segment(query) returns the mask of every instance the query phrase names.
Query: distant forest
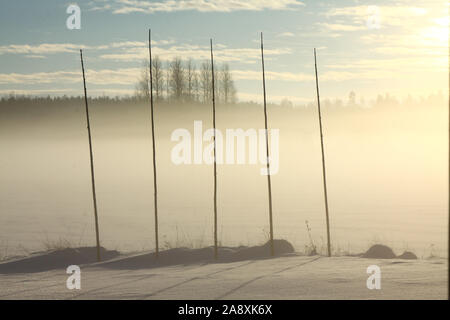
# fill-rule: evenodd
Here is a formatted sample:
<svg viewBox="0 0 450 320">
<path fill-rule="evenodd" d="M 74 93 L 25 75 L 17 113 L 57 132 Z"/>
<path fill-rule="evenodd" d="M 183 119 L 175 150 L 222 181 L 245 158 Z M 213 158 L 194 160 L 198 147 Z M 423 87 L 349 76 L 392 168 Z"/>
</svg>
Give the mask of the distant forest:
<svg viewBox="0 0 450 320">
<path fill-rule="evenodd" d="M 444 106 L 448 105 L 448 98 L 444 96 L 442 92 L 431 94 L 426 97 L 415 97 L 409 96 L 405 99 L 401 100 L 389 94 L 379 95 L 374 99 L 367 101 L 362 97 L 357 98 L 355 92 L 350 92 L 348 99 L 321 99 L 321 108 L 330 110 L 343 111 L 374 109 L 397 107 L 411 108 L 416 107 L 429 107 Z M 0 97 L 0 112 L 3 110 L 11 110 L 23 106 L 40 108 L 44 108 L 52 106 L 62 107 L 66 105 L 79 105 L 84 106 L 84 96 L 40 96 L 18 95 L 11 93 L 11 94 Z M 210 92 L 208 93 L 201 91 L 193 91 L 192 95 L 187 95 L 188 91 L 182 91 L 179 97 L 173 95 L 174 89 L 169 87 L 167 98 L 167 93 L 157 97 L 160 99 L 159 104 L 163 105 L 163 109 L 177 109 L 176 107 L 182 101 L 187 106 L 191 106 L 191 108 L 202 108 L 207 107 L 203 104 L 211 104 L 211 99 Z M 148 104 L 148 90 L 134 96 L 118 96 L 114 97 L 106 96 L 89 97 L 88 99 L 93 105 L 107 105 L 121 107 L 126 107 L 133 104 Z M 317 102 L 313 100 L 309 102 L 295 105 L 287 99 L 283 99 L 280 103 L 268 103 L 268 107 L 277 107 L 285 109 L 308 110 L 317 108 Z M 234 107 L 243 107 L 247 108 L 260 107 L 261 103 L 250 101 L 239 101 L 233 100 L 227 103 L 222 100 L 222 105 L 227 105 L 227 109 Z"/>
</svg>

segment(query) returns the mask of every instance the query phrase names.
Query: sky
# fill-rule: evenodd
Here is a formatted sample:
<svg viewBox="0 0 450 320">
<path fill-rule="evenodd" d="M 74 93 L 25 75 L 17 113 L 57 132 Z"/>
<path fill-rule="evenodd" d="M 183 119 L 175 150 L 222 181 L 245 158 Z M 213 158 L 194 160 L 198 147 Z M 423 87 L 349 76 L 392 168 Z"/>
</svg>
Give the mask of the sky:
<svg viewBox="0 0 450 320">
<path fill-rule="evenodd" d="M 153 53 L 165 61 L 178 57 L 183 59 L 192 58 L 198 64 L 209 58 L 209 39 L 213 38 L 215 62 L 230 65 L 240 101 L 254 100 L 258 102 L 262 100 L 262 85 L 260 49 L 260 31 L 264 34 L 265 63 L 268 101 L 278 102 L 285 98 L 295 103 L 311 102 L 315 96 L 313 47 L 317 49 L 321 97 L 346 99 L 350 91 L 354 91 L 358 100 L 362 97 L 368 99 L 387 93 L 404 99 L 409 93 L 414 97 L 442 92 L 448 95 L 448 54 L 449 2 L 441 0 L 412 1 L 398 0 L 387 1 L 339 0 L 335 1 L 283 0 L 164 0 L 153 1 L 133 0 L 88 0 L 69 2 L 62 0 L 16 1 L 0 0 L 0 95 L 15 94 L 48 95 L 83 95 L 79 51 L 81 47 L 84 53 L 88 91 L 89 95 L 133 95 L 144 60 L 148 58 L 148 28 L 152 29 Z M 79 5 L 81 12 L 80 29 L 67 29 L 66 22 L 70 15 L 66 10 L 72 4 Z"/>
</svg>

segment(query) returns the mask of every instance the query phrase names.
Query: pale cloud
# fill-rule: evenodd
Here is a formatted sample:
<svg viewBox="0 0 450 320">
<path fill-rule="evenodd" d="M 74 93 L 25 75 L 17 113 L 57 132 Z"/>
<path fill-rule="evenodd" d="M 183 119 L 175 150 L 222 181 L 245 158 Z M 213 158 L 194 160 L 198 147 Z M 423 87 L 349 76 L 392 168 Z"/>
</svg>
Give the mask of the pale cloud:
<svg viewBox="0 0 450 320">
<path fill-rule="evenodd" d="M 47 57 L 43 55 L 25 55 L 26 58 L 39 59 L 44 59 Z"/>
<path fill-rule="evenodd" d="M 111 3 L 103 4 L 104 1 L 94 1 L 90 10 L 99 11 L 110 11 L 114 14 L 127 14 L 137 12 L 149 14 L 159 12 L 194 11 L 205 12 L 222 12 L 245 11 L 278 10 L 295 10 L 305 5 L 301 1 L 297 0 L 188 0 L 180 1 L 170 0 L 152 1 L 130 0 L 116 0 Z"/>
<path fill-rule="evenodd" d="M 148 43 L 143 41 L 123 41 L 106 44 L 86 46 L 88 45 L 68 43 L 58 43 L 54 44 L 46 43 L 36 45 L 20 44 L 16 44 L 0 46 L 0 55 L 5 54 L 21 54 L 28 58 L 44 58 L 48 55 L 57 54 L 78 53 L 80 49 L 86 49 L 92 51 L 98 51 L 94 54 L 101 59 L 125 62 L 138 61 L 148 58 Z M 163 61 L 171 60 L 176 57 L 184 59 L 206 60 L 210 60 L 210 48 L 206 45 L 182 44 L 171 45 L 176 41 L 172 40 L 159 40 L 152 41 L 153 49 L 153 54 L 159 56 Z M 216 61 L 221 62 L 237 62 L 251 64 L 256 63 L 260 58 L 260 49 L 256 47 L 254 48 L 231 48 L 221 43 L 214 45 L 215 57 Z M 280 55 L 291 54 L 292 50 L 288 48 L 278 48 L 274 49 L 266 49 L 265 54 L 268 60 Z M 109 50 L 107 54 L 105 50 Z"/>
<path fill-rule="evenodd" d="M 16 73 L 0 74 L 0 84 L 40 84 L 45 83 L 68 82 L 74 82 L 74 78 L 78 75 L 78 79 L 80 74 L 75 72 L 61 71 L 57 71 L 55 72 L 42 72 L 23 74 L 25 73 Z"/>
<path fill-rule="evenodd" d="M 110 48 L 108 45 L 89 46 L 80 44 L 66 43 L 43 43 L 38 45 L 20 44 L 16 44 L 6 45 L 0 46 L 0 55 L 5 54 L 25 54 L 31 57 L 38 55 L 42 56 L 48 54 L 69 53 L 73 53 L 78 51 L 81 49 L 102 50 Z"/>
<path fill-rule="evenodd" d="M 134 85 L 142 71 L 141 68 L 122 68 L 114 70 L 108 69 L 103 69 L 98 71 L 94 70 L 88 70 L 86 74 L 90 83 L 101 85 L 106 84 L 129 85 Z"/>
<path fill-rule="evenodd" d="M 318 23 L 317 25 L 321 26 L 328 30 L 335 31 L 352 31 L 365 30 L 368 28 L 362 25 L 339 24 L 322 23 Z"/>
<path fill-rule="evenodd" d="M 290 32 L 284 32 L 277 35 L 279 37 L 294 37 L 295 35 L 294 33 Z"/>
<path fill-rule="evenodd" d="M 152 51 L 155 56 L 159 56 L 163 60 L 170 60 L 176 57 L 184 59 L 192 58 L 196 60 L 206 60 L 210 59 L 210 50 L 209 46 L 205 46 L 186 44 L 182 44 L 164 48 L 159 46 L 152 47 Z M 215 60 L 219 62 L 231 62 L 254 63 L 260 59 L 260 48 L 229 48 L 225 45 L 221 44 L 214 45 L 214 52 Z M 146 59 L 148 55 L 148 50 L 145 46 L 133 47 L 127 48 L 120 52 L 100 55 L 100 58 L 109 60 L 122 61 L 134 61 Z M 280 48 L 276 49 L 266 49 L 265 54 L 269 59 L 274 56 L 289 54 L 293 51 L 288 48 Z"/>
<path fill-rule="evenodd" d="M 69 43 L 44 43 L 35 45 L 25 44 L 13 44 L 0 46 L 0 55 L 5 54 L 23 54 L 27 57 L 32 58 L 43 58 L 47 55 L 51 54 L 72 53 L 79 52 L 80 49 L 95 50 L 95 51 L 111 49 L 117 49 L 138 47 L 141 48 L 148 46 L 148 42 L 134 41 L 123 41 L 121 42 L 114 42 L 109 44 L 93 45 L 88 45 Z M 173 43 L 173 40 L 160 40 L 158 41 L 152 41 L 153 44 L 158 45 L 167 45 Z"/>
<path fill-rule="evenodd" d="M 325 28 L 335 31 L 353 31 L 366 29 L 368 31 L 359 36 L 359 40 L 366 46 L 367 51 L 380 58 L 373 61 L 373 65 L 379 68 L 386 68 L 391 67 L 396 69 L 400 66 L 407 70 L 414 68 L 422 71 L 425 65 L 432 69 L 439 68 L 447 68 L 448 64 L 445 60 L 448 55 L 448 13 L 443 14 L 444 2 L 429 2 L 411 6 L 405 0 L 404 4 L 400 2 L 387 6 L 362 6 L 362 5 L 330 9 L 324 15 L 334 23 L 321 23 Z M 370 14 L 378 14 L 378 21 L 381 30 L 373 31 L 368 28 L 368 21 Z M 387 65 L 393 60 L 385 60 L 385 56 L 398 57 L 393 65 Z M 378 61 L 384 62 L 380 65 Z"/>
<path fill-rule="evenodd" d="M 4 89 L 0 90 L 0 96 L 17 95 L 24 95 L 37 96 L 42 95 L 46 96 L 50 94 L 56 96 L 69 95 L 80 96 L 83 94 L 82 90 L 76 89 L 64 88 L 66 89 L 16 89 L 12 90 L 8 89 Z M 117 88 L 113 89 L 105 89 L 89 89 L 89 97 L 96 96 L 108 95 L 113 96 L 120 96 L 133 95 L 136 91 L 133 89 L 121 89 Z"/>
<path fill-rule="evenodd" d="M 449 32 L 447 27 L 436 24 L 435 25 L 424 27 L 406 34 L 390 33 L 380 33 L 368 34 L 361 37 L 362 42 L 370 46 L 369 49 L 373 52 L 385 55 L 391 55 L 404 56 L 407 60 L 412 56 L 421 57 L 423 63 L 423 59 L 427 58 L 428 63 L 433 63 L 434 59 L 438 58 L 442 60 L 448 57 L 448 38 Z M 444 67 L 448 65 L 448 63 L 441 63 L 440 66 Z"/>
<path fill-rule="evenodd" d="M 378 64 L 376 60 L 371 61 L 360 61 L 353 65 L 327 65 L 323 68 L 328 70 L 319 74 L 320 82 L 331 82 L 351 80 L 369 80 L 398 78 L 402 76 L 398 71 L 398 69 L 382 69 L 378 66 L 387 61 L 385 60 L 379 62 Z M 315 77 L 313 73 L 306 73 L 280 72 L 266 71 L 265 74 L 266 80 L 273 81 L 300 82 L 311 82 L 315 81 Z M 232 72 L 234 80 L 249 80 L 262 81 L 262 75 L 261 71 L 245 70 L 235 70 Z M 398 63 L 398 59 L 397 61 L 391 61 L 391 64 Z"/>
<path fill-rule="evenodd" d="M 365 23 L 370 16 L 378 14 L 382 22 L 382 23 L 390 25 L 403 25 L 408 22 L 409 19 L 421 17 L 427 14 L 428 10 L 420 7 L 400 6 L 393 6 L 354 6 L 331 9 L 324 14 L 328 17 L 351 17 L 353 22 L 360 22 Z"/>
<path fill-rule="evenodd" d="M 89 11 L 105 11 L 113 8 L 111 6 L 110 4 L 105 4 L 103 5 L 96 5 L 90 8 Z"/>
<path fill-rule="evenodd" d="M 381 46 L 383 47 L 374 48 L 373 50 L 374 52 L 386 55 L 399 56 L 399 55 L 404 56 L 423 56 L 421 57 L 430 56 L 440 57 L 446 56 L 446 52 L 442 52 L 431 48 L 416 47 L 410 46 L 411 47 L 403 46 Z M 440 64 L 443 68 L 446 65 L 442 63 Z"/>
<path fill-rule="evenodd" d="M 124 41 L 120 42 L 114 42 L 108 45 L 108 48 L 121 48 L 140 47 L 146 47 L 148 46 L 148 42 L 138 41 Z M 172 44 L 176 41 L 173 40 L 152 40 L 152 45 L 160 45 L 162 46 Z"/>
<path fill-rule="evenodd" d="M 370 20 L 376 21 L 379 28 L 384 29 L 393 27 L 406 32 L 417 29 L 424 25 L 427 19 L 437 14 L 441 14 L 439 8 L 440 7 L 427 6 L 427 8 L 411 6 L 405 4 L 397 5 L 384 5 L 377 6 L 373 5 L 367 6 L 362 5 L 337 8 L 332 8 L 323 14 L 329 19 L 339 19 L 340 22 L 336 25 L 344 28 L 340 31 L 353 31 L 354 27 L 358 27 L 369 30 L 368 24 L 372 23 Z M 344 25 L 350 28 L 346 30 L 345 29 Z M 344 18 L 346 22 L 342 22 Z"/>
<path fill-rule="evenodd" d="M 57 43 L 53 44 L 45 43 L 44 44 L 34 45 L 30 45 L 26 44 L 18 45 L 14 44 L 10 45 L 6 45 L 0 46 L 0 55 L 8 53 L 17 54 L 27 54 L 38 55 L 47 54 L 64 53 L 73 52 L 81 48 L 85 48 L 85 46 L 68 43 Z"/>
<path fill-rule="evenodd" d="M 321 82 L 335 82 L 351 80 L 374 80 L 387 79 L 400 78 L 404 76 L 404 74 L 399 74 L 398 70 L 382 69 L 376 69 L 374 68 L 365 70 L 360 68 L 355 69 L 351 69 L 351 65 L 347 65 L 346 68 L 341 68 L 338 70 L 332 70 L 319 73 L 319 78 Z M 268 81 L 306 82 L 311 82 L 315 81 L 315 77 L 313 73 L 309 74 L 302 73 L 280 72 L 276 72 L 266 71 L 265 76 Z M 249 71 L 237 70 L 232 72 L 235 80 L 262 80 L 262 76 L 261 71 Z M 334 66 L 328 66 L 331 70 Z"/>
<path fill-rule="evenodd" d="M 357 70 L 359 71 L 328 71 L 323 73 L 319 75 L 320 82 L 329 81 L 336 81 L 359 80 L 371 80 L 386 79 L 391 78 L 393 73 L 388 71 L 382 70 L 372 70 L 368 71 L 362 70 L 363 71 Z"/>
<path fill-rule="evenodd" d="M 433 19 L 433 22 L 439 26 L 444 27 L 449 27 L 449 20 L 450 20 L 448 16 L 445 16 L 441 17 Z"/>
<path fill-rule="evenodd" d="M 0 84 L 29 84 L 70 83 L 80 83 L 82 80 L 81 74 L 79 70 L 75 71 L 65 71 L 47 72 L 27 73 L 29 74 L 21 73 L 7 73 L 0 74 Z M 99 85 L 134 85 L 142 71 L 140 68 L 122 68 L 117 70 L 107 69 L 98 70 L 88 69 L 86 71 L 86 79 L 88 83 Z"/>
<path fill-rule="evenodd" d="M 432 74 L 437 75 L 445 73 L 448 68 L 446 64 L 448 62 L 446 58 L 428 59 L 426 64 L 421 56 L 410 56 L 410 57 L 392 58 L 377 58 L 353 60 L 349 63 L 331 64 L 325 64 L 322 70 L 326 70 L 323 74 L 319 75 L 320 79 L 326 81 L 364 80 L 394 80 L 403 81 L 407 79 L 413 79 L 419 77 L 423 77 L 424 74 Z"/>
<path fill-rule="evenodd" d="M 309 81 L 314 80 L 314 76 L 309 74 L 300 73 L 284 72 L 280 72 L 266 71 L 265 76 L 266 80 L 289 81 L 296 82 Z M 234 70 L 232 73 L 234 79 L 239 80 L 262 80 L 262 75 L 261 71 L 243 70 Z"/>
<path fill-rule="evenodd" d="M 59 95 L 67 94 L 71 92 L 75 92 L 77 90 L 71 89 L 12 89 L 14 90 L 8 89 L 1 89 L 0 91 L 0 95 L 34 95 L 32 96 L 39 95 L 46 95 L 50 94 Z"/>
<path fill-rule="evenodd" d="M 115 42 L 110 44 L 110 47 L 115 48 L 140 47 L 145 47 L 147 44 L 147 42 L 137 41 L 125 41 L 121 42 Z M 154 44 L 154 41 L 153 42 Z"/>
</svg>

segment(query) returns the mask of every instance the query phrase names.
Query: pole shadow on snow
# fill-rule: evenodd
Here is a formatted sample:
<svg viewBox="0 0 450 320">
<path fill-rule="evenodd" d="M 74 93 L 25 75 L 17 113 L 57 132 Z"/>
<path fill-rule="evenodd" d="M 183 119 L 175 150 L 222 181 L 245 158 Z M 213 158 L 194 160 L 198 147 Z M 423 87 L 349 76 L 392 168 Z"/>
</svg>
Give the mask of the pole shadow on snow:
<svg viewBox="0 0 450 320">
<path fill-rule="evenodd" d="M 270 241 L 265 244 L 260 246 L 246 247 L 219 247 L 218 250 L 219 255 L 218 260 L 214 259 L 214 246 L 199 249 L 177 248 L 160 251 L 157 257 L 154 252 L 145 253 L 129 256 L 121 256 L 118 251 L 100 248 L 101 254 L 104 262 L 97 263 L 97 247 L 67 248 L 53 251 L 34 254 L 28 257 L 0 263 L 0 274 L 34 273 L 60 269 L 65 269 L 70 265 L 89 265 L 107 269 L 124 270 L 131 270 L 146 269 L 166 266 L 199 264 L 210 263 L 225 263 L 249 260 L 267 259 L 271 257 L 271 250 Z M 287 240 L 274 240 L 274 243 L 278 257 L 294 253 L 294 248 Z"/>
<path fill-rule="evenodd" d="M 82 265 L 94 263 L 98 262 L 98 254 L 97 247 L 81 247 L 77 248 L 65 248 L 42 253 L 38 252 L 27 257 L 5 262 L 0 264 L 0 274 L 29 273 L 35 273 L 58 269 L 65 269 L 70 265 Z M 114 250 L 108 250 L 100 246 L 99 251 L 104 261 L 118 257 L 120 253 Z"/>
<path fill-rule="evenodd" d="M 160 251 L 157 258 L 153 252 L 149 253 L 136 255 L 98 264 L 99 267 L 111 269 L 139 269 L 160 267 L 176 265 L 185 265 L 205 263 L 226 263 L 250 260 L 269 259 L 271 256 L 271 245 L 270 241 L 263 245 L 250 247 L 218 247 L 218 252 L 217 259 L 214 259 L 214 246 L 197 249 L 177 248 Z M 274 240 L 274 246 L 276 250 L 276 257 L 284 256 L 295 252 L 293 247 L 287 240 Z"/>
</svg>

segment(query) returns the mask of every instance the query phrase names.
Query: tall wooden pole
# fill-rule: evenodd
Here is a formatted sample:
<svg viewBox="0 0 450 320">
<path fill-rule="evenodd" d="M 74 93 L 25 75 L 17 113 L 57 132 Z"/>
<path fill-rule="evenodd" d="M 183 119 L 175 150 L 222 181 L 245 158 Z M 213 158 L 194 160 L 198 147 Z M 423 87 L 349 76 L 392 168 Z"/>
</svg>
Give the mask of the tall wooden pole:
<svg viewBox="0 0 450 320">
<path fill-rule="evenodd" d="M 151 29 L 149 29 L 149 59 L 150 91 L 151 118 L 152 140 L 153 171 L 154 195 L 154 209 L 155 231 L 155 254 L 157 258 L 159 255 L 159 246 L 158 225 L 158 216 L 157 193 L 157 185 L 156 162 L 155 142 L 154 115 L 153 92 L 152 62 L 151 43 Z"/>
<path fill-rule="evenodd" d="M 265 128 L 266 147 L 267 167 L 267 173 L 268 187 L 269 209 L 269 213 L 270 235 L 270 242 L 271 254 L 273 257 L 274 253 L 273 230 L 272 205 L 271 177 L 270 165 L 269 154 L 270 154 L 269 149 L 268 125 L 266 98 L 265 73 L 264 64 L 263 41 L 263 34 L 261 31 L 261 46 L 262 68 L 263 89 L 264 101 L 264 106 Z"/>
<path fill-rule="evenodd" d="M 211 61 L 212 83 L 212 92 L 213 120 L 212 118 L 213 123 L 214 137 L 213 135 L 214 150 L 213 155 L 214 153 L 214 164 L 213 162 L 214 170 L 214 257 L 216 260 L 218 256 L 217 221 L 217 177 L 216 154 L 216 121 L 215 98 L 215 88 L 214 65 L 212 40 L 212 39 L 210 39 L 211 57 Z"/>
<path fill-rule="evenodd" d="M 323 179 L 324 191 L 324 195 L 326 215 L 327 239 L 327 246 L 328 256 L 331 257 L 331 247 L 330 237 L 329 218 L 328 200 L 327 191 L 326 176 L 325 157 L 324 150 L 323 135 L 322 126 L 321 113 L 320 100 L 319 89 L 318 78 L 317 65 L 316 52 L 316 48 L 314 48 L 315 75 L 316 79 L 316 87 L 318 107 L 319 122 L 320 132 L 321 147 L 322 159 Z"/>
<path fill-rule="evenodd" d="M 93 203 L 94 207 L 95 225 L 96 236 L 97 256 L 97 260 L 101 262 L 100 249 L 100 243 L 99 230 L 98 219 L 97 204 L 95 184 L 94 163 L 93 157 L 92 142 L 90 127 L 90 121 L 88 104 L 86 84 L 83 57 L 82 51 L 80 48 L 80 55 L 82 71 L 84 88 L 85 104 L 87 123 L 88 135 L 89 145 L 90 157 L 91 179 L 92 185 Z"/>
</svg>

